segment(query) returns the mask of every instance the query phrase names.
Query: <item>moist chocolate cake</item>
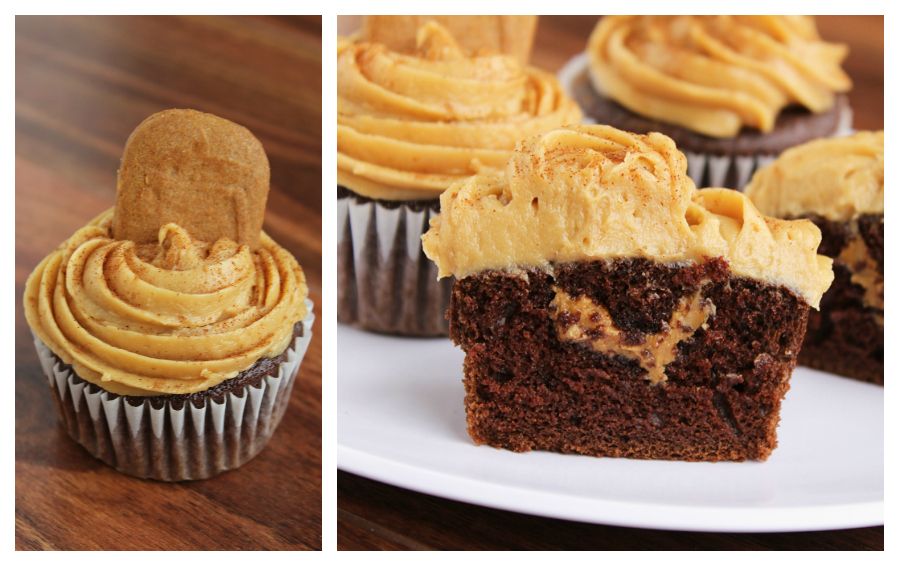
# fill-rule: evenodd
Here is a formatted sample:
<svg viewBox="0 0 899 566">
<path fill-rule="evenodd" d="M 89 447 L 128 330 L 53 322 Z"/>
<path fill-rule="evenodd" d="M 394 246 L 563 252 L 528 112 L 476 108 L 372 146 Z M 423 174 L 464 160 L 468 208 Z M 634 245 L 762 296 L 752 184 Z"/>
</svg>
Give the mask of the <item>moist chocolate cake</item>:
<svg viewBox="0 0 899 566">
<path fill-rule="evenodd" d="M 884 226 L 883 203 L 883 132 L 860 132 L 850 137 L 816 141 L 791 149 L 767 168 L 760 170 L 747 188 L 747 194 L 764 213 L 787 218 L 809 218 L 823 233 L 819 253 L 834 259 L 834 283 L 822 298 L 820 311 L 810 313 L 806 336 L 799 360 L 802 365 L 881 385 L 884 381 Z"/>
<path fill-rule="evenodd" d="M 804 337 L 810 307 L 815 307 L 833 278 L 830 260 L 816 254 L 821 234 L 812 222 L 763 218 L 744 194 L 726 189 L 696 189 L 686 174 L 686 160 L 666 135 L 635 135 L 602 125 L 561 128 L 523 141 L 501 176 L 482 175 L 453 186 L 441 196 L 441 212 L 423 239 L 425 252 L 438 266 L 441 276 L 455 276 L 449 312 L 451 339 L 465 351 L 464 379 L 468 431 L 474 442 L 517 451 L 542 450 L 600 456 L 699 461 L 765 460 L 776 446 L 780 407 Z"/>
<path fill-rule="evenodd" d="M 820 311 L 810 312 L 805 341 L 798 361 L 803 365 L 882 385 L 884 381 L 884 350 L 883 309 L 865 303 L 866 287 L 852 281 L 853 271 L 851 264 L 839 259 L 855 237 L 863 239 L 872 260 L 868 269 L 874 269 L 882 282 L 884 273 L 883 246 L 884 230 L 883 215 L 861 215 L 854 223 L 833 222 L 815 214 L 808 217 L 822 230 L 822 242 L 819 252 L 830 257 L 837 258 L 834 264 L 834 282 L 822 299 Z"/>
<path fill-rule="evenodd" d="M 551 270 L 529 270 L 522 274 L 488 271 L 460 280 L 454 287 L 450 312 L 450 337 L 466 351 L 464 379 L 469 432 L 475 442 L 520 451 L 537 449 L 600 456 L 707 461 L 765 459 L 775 447 L 779 410 L 804 335 L 808 305 L 789 289 L 730 276 L 726 262 L 720 259 L 689 266 L 664 265 L 643 258 L 554 265 Z M 684 300 L 706 305 L 705 321 L 695 328 L 678 320 L 679 306 Z M 665 382 L 653 383 L 659 357 L 670 355 L 671 361 L 664 366 Z M 559 297 L 579 297 L 582 310 L 561 307 Z M 684 335 L 672 344 L 661 338 L 680 332 Z"/>
</svg>

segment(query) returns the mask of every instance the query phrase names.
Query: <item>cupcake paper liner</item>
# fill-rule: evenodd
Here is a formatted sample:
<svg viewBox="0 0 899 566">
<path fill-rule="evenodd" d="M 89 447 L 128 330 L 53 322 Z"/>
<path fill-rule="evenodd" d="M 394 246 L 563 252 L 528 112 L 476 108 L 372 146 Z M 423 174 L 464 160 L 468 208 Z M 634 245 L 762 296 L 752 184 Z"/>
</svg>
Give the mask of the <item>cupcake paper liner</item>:
<svg viewBox="0 0 899 566">
<path fill-rule="evenodd" d="M 725 187 L 742 190 L 757 170 L 774 161 L 779 154 L 735 155 L 724 155 L 694 152 L 682 150 L 688 159 L 688 175 L 698 187 Z M 589 61 L 586 53 L 580 53 L 568 61 L 557 74 L 558 78 L 565 92 L 572 96 L 574 82 L 582 73 L 587 72 Z M 852 133 L 852 109 L 847 109 L 836 131 L 829 137 L 842 137 Z M 597 122 L 585 116 L 584 123 L 593 124 Z"/>
<path fill-rule="evenodd" d="M 285 361 L 279 364 L 276 373 L 264 376 L 259 383 L 226 393 L 218 400 L 211 396 L 203 400 L 201 407 L 190 401 L 163 401 L 159 406 L 148 399 L 135 406 L 123 397 L 108 392 L 80 378 L 67 366 L 36 336 L 34 340 L 43 371 L 49 382 L 61 423 L 71 437 L 95 457 L 124 473 L 138 477 L 169 481 L 205 479 L 240 466 L 258 454 L 267 443 L 282 417 L 288 404 L 297 371 L 311 340 L 314 317 L 311 301 L 306 300 L 309 315 L 302 322 L 302 332 L 288 349 Z"/>
<path fill-rule="evenodd" d="M 452 279 L 437 280 L 437 267 L 424 256 L 420 238 L 429 227 L 429 219 L 438 213 L 426 204 L 384 203 L 350 195 L 338 199 L 338 321 L 372 331 L 411 336 L 442 336 L 448 334 L 448 323 L 445 317 L 452 286 Z"/>
</svg>

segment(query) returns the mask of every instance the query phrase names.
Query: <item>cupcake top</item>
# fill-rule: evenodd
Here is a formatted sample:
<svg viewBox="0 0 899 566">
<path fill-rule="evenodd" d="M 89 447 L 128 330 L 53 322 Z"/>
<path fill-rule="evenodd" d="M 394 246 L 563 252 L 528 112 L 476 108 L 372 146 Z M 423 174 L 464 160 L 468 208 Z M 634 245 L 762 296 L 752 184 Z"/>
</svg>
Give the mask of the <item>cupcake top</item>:
<svg viewBox="0 0 899 566">
<path fill-rule="evenodd" d="M 466 15 L 462 16 L 430 15 L 370 15 L 363 18 L 361 36 L 367 41 L 383 44 L 392 50 L 414 53 L 416 49 L 416 35 L 419 28 L 431 20 L 446 28 L 462 48 L 468 51 L 478 51 L 485 50 L 512 55 L 525 64 L 528 61 L 537 25 L 537 15 Z"/>
<path fill-rule="evenodd" d="M 418 30 L 416 48 L 412 53 L 392 51 L 382 44 L 344 39 L 338 40 L 338 183 L 366 197 L 390 200 L 434 199 L 454 181 L 479 172 L 503 167 L 519 138 L 580 120 L 581 114 L 576 104 L 564 95 L 554 76 L 523 64 L 508 55 L 463 52 L 447 29 L 429 21 Z"/>
<path fill-rule="evenodd" d="M 656 133 L 636 135 L 606 126 L 579 126 L 558 129 L 524 140 L 509 161 L 504 174 L 483 174 L 458 182 L 441 195 L 441 212 L 423 237 L 424 253 L 437 264 L 440 276 L 464 277 L 486 269 L 515 270 L 524 267 L 550 268 L 552 262 L 570 262 L 625 257 L 644 257 L 668 263 L 724 257 L 734 274 L 788 287 L 815 307 L 833 279 L 830 259 L 816 254 L 822 233 L 809 220 L 785 221 L 762 216 L 747 197 L 736 191 L 716 188 L 697 190 L 686 173 L 688 162 L 669 137 Z"/>
<path fill-rule="evenodd" d="M 819 36 L 813 18 L 808 16 L 605 16 L 599 22 L 590 37 L 587 48 L 591 78 L 598 91 L 635 113 L 665 122 L 676 124 L 708 136 L 722 138 L 735 137 L 744 126 L 768 132 L 773 129 L 780 111 L 788 105 L 798 104 L 816 114 L 834 107 L 836 93 L 847 92 L 852 83 L 840 66 L 849 51 L 845 45 L 823 42 Z"/>
<path fill-rule="evenodd" d="M 241 153 L 241 149 L 260 143 L 245 129 L 234 130 L 237 139 L 219 139 L 211 145 L 194 144 L 190 135 L 186 141 L 156 131 L 162 124 L 164 132 L 199 128 L 201 139 L 216 140 L 215 131 L 223 126 L 221 118 L 190 111 L 167 111 L 147 119 L 128 140 L 119 176 L 116 209 L 107 210 L 75 233 L 39 264 L 27 281 L 24 302 L 26 318 L 34 334 L 81 377 L 113 393 L 138 396 L 191 393 L 208 389 L 252 366 L 260 359 L 280 355 L 292 342 L 294 325 L 306 316 L 307 289 L 304 274 L 294 258 L 260 230 L 249 234 L 241 227 L 262 225 L 258 213 L 264 208 L 268 187 L 268 170 Z M 255 185 L 229 185 L 210 196 L 211 172 L 200 174 L 200 163 L 215 163 L 222 179 L 264 177 L 265 194 L 254 193 Z M 135 184 L 129 172 L 155 165 L 162 169 Z M 188 214 L 184 204 L 193 200 L 198 190 L 207 205 Z M 154 241 L 145 242 L 141 232 L 154 222 L 157 227 Z M 218 213 L 231 220 L 219 222 L 218 232 L 208 232 Z M 249 194 L 263 202 L 246 202 Z"/>
<path fill-rule="evenodd" d="M 771 164 L 756 172 L 745 192 L 761 211 L 772 216 L 792 218 L 814 214 L 833 221 L 847 222 L 863 214 L 884 214 L 884 132 L 859 132 L 851 136 L 818 140 L 789 149 Z"/>
</svg>

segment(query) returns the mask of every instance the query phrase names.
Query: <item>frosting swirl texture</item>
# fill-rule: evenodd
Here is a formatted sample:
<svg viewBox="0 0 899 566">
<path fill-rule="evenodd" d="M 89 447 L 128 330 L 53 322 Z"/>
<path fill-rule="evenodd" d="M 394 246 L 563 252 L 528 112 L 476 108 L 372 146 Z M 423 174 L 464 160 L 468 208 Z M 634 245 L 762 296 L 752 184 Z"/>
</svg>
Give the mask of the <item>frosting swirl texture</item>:
<svg viewBox="0 0 899 566">
<path fill-rule="evenodd" d="M 763 213 L 778 217 L 797 217 L 815 214 L 834 221 L 846 222 L 863 214 L 882 214 L 884 210 L 884 132 L 860 132 L 846 137 L 817 140 L 787 150 L 774 162 L 756 172 L 745 192 Z"/>
<path fill-rule="evenodd" d="M 459 278 L 487 269 L 515 269 L 522 266 L 549 268 L 551 263 L 623 257 L 645 257 L 662 262 L 701 261 L 710 257 L 724 257 L 734 274 L 788 286 L 815 308 L 833 278 L 831 260 L 816 253 L 822 234 L 809 220 L 787 221 L 763 217 L 744 194 L 726 189 L 697 190 L 687 174 L 687 160 L 670 138 L 658 133 L 636 135 L 607 126 L 579 126 L 559 129 L 524 140 L 509 161 L 504 174 L 482 174 L 454 184 L 441 197 L 441 212 L 423 238 L 424 252 L 438 265 L 440 277 L 453 275 Z"/>
<path fill-rule="evenodd" d="M 798 104 L 815 113 L 830 109 L 835 104 L 835 94 L 850 90 L 851 82 L 840 66 L 848 52 L 846 45 L 822 42 L 811 16 L 606 16 L 601 19 L 592 33 L 587 46 L 591 78 L 596 89 L 637 114 L 682 126 L 712 137 L 733 137 L 745 126 L 768 132 L 772 130 L 781 110 L 788 105 Z"/>
<path fill-rule="evenodd" d="M 194 240 L 176 223 L 161 227 L 158 244 L 143 244 L 111 238 L 112 208 L 83 227 L 40 263 L 26 282 L 25 313 L 32 330 L 60 359 L 73 366 L 78 375 L 112 393 L 131 395 L 182 394 L 208 389 L 248 368 L 261 358 L 277 356 L 290 345 L 294 324 L 306 316 L 305 299 L 308 293 L 304 274 L 294 258 L 263 233 L 258 251 L 224 238 L 210 244 Z"/>
<path fill-rule="evenodd" d="M 393 51 L 381 44 L 343 39 L 338 41 L 338 183 L 368 197 L 392 200 L 433 199 L 455 180 L 504 165 L 519 138 L 568 123 L 576 123 L 582 118 L 578 106 L 562 92 L 560 85 L 551 74 L 520 64 L 513 56 L 464 53 L 446 29 L 431 21 L 418 30 L 416 52 L 410 54 Z"/>
</svg>

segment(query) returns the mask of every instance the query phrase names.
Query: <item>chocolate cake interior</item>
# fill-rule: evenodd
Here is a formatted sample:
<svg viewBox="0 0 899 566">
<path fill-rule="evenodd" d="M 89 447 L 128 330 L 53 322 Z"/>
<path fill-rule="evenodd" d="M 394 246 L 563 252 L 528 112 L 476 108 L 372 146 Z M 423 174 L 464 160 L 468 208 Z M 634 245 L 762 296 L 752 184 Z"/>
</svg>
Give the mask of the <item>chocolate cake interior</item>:
<svg viewBox="0 0 899 566">
<path fill-rule="evenodd" d="M 822 298 L 820 311 L 810 311 L 807 335 L 799 359 L 801 364 L 882 385 L 884 381 L 884 362 L 883 291 L 873 288 L 877 278 L 882 286 L 884 271 L 884 228 L 883 215 L 867 214 L 848 222 L 837 222 L 814 215 L 808 217 L 821 229 L 822 237 L 819 253 L 834 258 L 834 282 Z"/>
<path fill-rule="evenodd" d="M 521 273 L 486 271 L 455 282 L 449 311 L 451 339 L 465 350 L 464 379 L 469 433 L 475 442 L 518 451 L 543 450 L 599 456 L 709 461 L 766 459 L 775 446 L 780 407 L 805 332 L 808 304 L 785 287 L 732 276 L 724 260 L 667 265 L 644 259 L 617 259 L 554 265 L 550 270 L 531 269 Z"/>
</svg>

